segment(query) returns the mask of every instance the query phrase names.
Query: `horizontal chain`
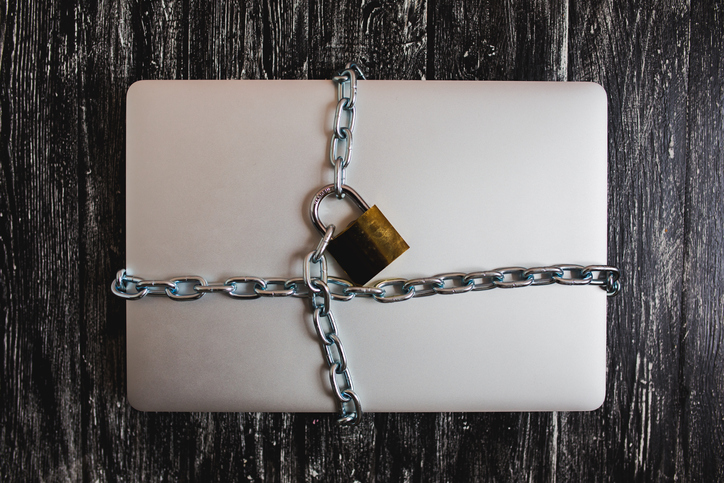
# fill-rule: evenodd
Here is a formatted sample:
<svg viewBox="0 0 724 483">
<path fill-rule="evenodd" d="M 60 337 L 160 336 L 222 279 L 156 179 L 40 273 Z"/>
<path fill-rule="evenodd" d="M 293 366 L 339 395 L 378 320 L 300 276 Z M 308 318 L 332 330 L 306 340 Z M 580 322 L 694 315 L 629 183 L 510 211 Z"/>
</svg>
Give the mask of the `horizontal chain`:
<svg viewBox="0 0 724 483">
<path fill-rule="evenodd" d="M 329 287 L 330 298 L 337 301 L 349 301 L 357 297 L 371 297 L 384 304 L 433 295 L 446 295 L 489 290 L 498 288 L 503 289 L 554 284 L 569 285 L 595 285 L 605 290 L 609 296 L 619 294 L 621 287 L 618 269 L 612 266 L 598 265 L 581 266 L 568 264 L 529 268 L 509 267 L 486 271 L 445 273 L 426 278 L 404 279 L 400 278 L 380 280 L 371 286 L 357 286 L 347 279 L 329 276 L 325 284 Z M 208 282 L 201 276 L 185 276 L 172 278 L 168 280 L 147 280 L 127 274 L 125 270 L 120 270 L 110 287 L 115 295 L 130 300 L 141 299 L 148 295 L 163 295 L 177 301 L 196 300 L 208 293 L 222 293 L 230 297 L 240 299 L 254 299 L 262 297 L 309 297 L 309 285 L 305 282 L 311 279 L 308 273 L 305 277 L 287 278 L 266 278 L 247 276 L 230 278 L 222 282 Z M 307 256 L 313 263 L 314 253 Z"/>
</svg>

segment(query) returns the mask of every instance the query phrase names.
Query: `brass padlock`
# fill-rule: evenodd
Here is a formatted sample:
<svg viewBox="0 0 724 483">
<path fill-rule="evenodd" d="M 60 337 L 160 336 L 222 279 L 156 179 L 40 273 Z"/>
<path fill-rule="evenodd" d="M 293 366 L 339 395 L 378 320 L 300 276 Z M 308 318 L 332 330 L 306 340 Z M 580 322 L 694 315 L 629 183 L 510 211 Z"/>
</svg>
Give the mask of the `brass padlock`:
<svg viewBox="0 0 724 483">
<path fill-rule="evenodd" d="M 364 285 L 408 249 L 408 245 L 377 207 L 368 205 L 355 190 L 343 184 L 342 190 L 364 214 L 355 220 L 345 229 L 330 241 L 327 250 L 335 259 L 355 284 Z M 321 189 L 313 198 L 310 211 L 312 222 L 323 236 L 326 231 L 326 227 L 319 218 L 319 206 L 324 198 L 335 192 L 334 185 L 328 185 Z"/>
</svg>

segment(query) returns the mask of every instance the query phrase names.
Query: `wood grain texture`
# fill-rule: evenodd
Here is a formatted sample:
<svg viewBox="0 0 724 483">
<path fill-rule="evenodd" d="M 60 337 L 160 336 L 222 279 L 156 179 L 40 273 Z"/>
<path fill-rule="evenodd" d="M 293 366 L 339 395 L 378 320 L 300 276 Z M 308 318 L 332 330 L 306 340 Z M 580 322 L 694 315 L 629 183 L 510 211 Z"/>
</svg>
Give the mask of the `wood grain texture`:
<svg viewBox="0 0 724 483">
<path fill-rule="evenodd" d="M 572 79 L 596 80 L 606 88 L 609 98 L 609 262 L 620 267 L 625 275 L 624 295 L 609 303 L 607 399 L 599 414 L 577 415 L 578 422 L 566 434 L 571 455 L 582 446 L 592 453 L 601 466 L 596 472 L 606 471 L 613 480 L 671 481 L 680 474 L 680 440 L 681 420 L 679 367 L 682 363 L 680 346 L 684 219 L 684 196 L 686 181 L 686 126 L 689 20 L 688 6 L 682 2 L 650 2 L 646 8 L 623 2 L 599 1 L 584 5 L 572 3 L 570 15 L 569 73 Z M 595 473 L 574 458 L 564 463 L 571 474 L 589 481 Z M 596 434 L 584 444 L 570 434 L 583 432 Z"/>
<path fill-rule="evenodd" d="M 427 5 L 426 1 L 364 0 L 310 0 L 310 41 L 309 70 L 310 78 L 329 78 L 352 59 L 359 63 L 370 78 L 381 79 L 417 79 L 425 77 L 427 44 L 426 25 Z"/>
<path fill-rule="evenodd" d="M 455 0 L 450 2 L 435 2 L 435 8 L 431 11 L 430 34 L 435 50 L 428 52 L 429 79 L 480 80 L 540 80 L 567 81 L 568 51 L 568 2 L 564 0 L 485 1 L 479 2 Z"/>
<path fill-rule="evenodd" d="M 720 3 L 665 0 L 568 2 L 548 0 L 488 1 L 297 0 L 177 1 L 6 1 L 0 3 L 0 305 L 2 312 L 0 402 L 0 476 L 10 481 L 724 481 L 724 368 L 722 351 L 724 300 L 724 62 L 724 11 Z M 115 271 L 124 265 L 125 241 L 125 91 L 138 79 L 327 78 L 348 60 L 358 60 L 371 78 L 425 79 L 591 80 L 601 83 L 609 94 L 609 261 L 624 269 L 625 291 L 609 304 L 608 393 L 602 409 L 588 413 L 505 413 L 373 414 L 356 429 L 339 430 L 332 416 L 316 414 L 139 413 L 125 401 L 125 306 L 107 290 Z"/>
<path fill-rule="evenodd" d="M 688 132 L 687 149 L 688 153 L 684 242 L 684 260 L 683 323 L 680 340 L 682 355 L 680 375 L 682 416 L 681 437 L 683 472 L 691 481 L 717 480 L 724 481 L 724 369 L 724 220 L 724 58 L 724 7 L 719 3 L 692 3 L 691 22 L 691 58 L 689 75 Z"/>
</svg>

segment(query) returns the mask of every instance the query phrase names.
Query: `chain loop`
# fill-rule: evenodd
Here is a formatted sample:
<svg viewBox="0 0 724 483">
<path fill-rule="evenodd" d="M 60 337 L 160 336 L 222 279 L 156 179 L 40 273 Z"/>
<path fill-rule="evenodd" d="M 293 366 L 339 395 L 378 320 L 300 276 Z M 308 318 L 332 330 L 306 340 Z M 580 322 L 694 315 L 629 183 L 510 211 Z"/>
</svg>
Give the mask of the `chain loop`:
<svg viewBox="0 0 724 483">
<path fill-rule="evenodd" d="M 338 363 L 337 373 L 347 372 L 347 360 L 342 343 L 337 334 L 330 333 L 326 337 L 332 341 L 332 343 L 324 346 L 326 353 L 328 362 L 330 366 Z M 338 356 L 336 359 L 332 351 L 332 347 L 336 347 Z"/>
<path fill-rule="evenodd" d="M 341 278 L 335 277 L 330 276 L 328 281 L 330 290 L 331 296 L 333 300 L 342 301 L 350 301 L 355 297 L 355 293 L 348 293 L 347 290 L 353 287 L 353 283 L 349 281 Z M 332 286 L 339 286 L 344 287 L 341 293 L 336 293 L 332 291 Z"/>
<path fill-rule="evenodd" d="M 346 407 L 342 404 L 341 417 L 337 420 L 338 424 L 354 426 L 358 425 L 361 420 L 362 412 L 362 406 L 359 398 L 353 389 L 347 389 L 341 392 L 342 394 L 348 396 L 352 407 L 352 411 L 347 411 Z"/>
<path fill-rule="evenodd" d="M 503 280 L 503 274 L 498 271 L 480 271 L 468 273 L 463 279 L 463 283 L 473 285 L 472 291 L 477 291 L 490 290 L 496 288 L 495 280 Z M 476 283 L 479 278 L 482 283 Z"/>
<path fill-rule="evenodd" d="M 344 188 L 346 179 L 345 180 L 346 174 L 343 165 L 343 160 L 341 157 L 336 160 L 335 164 L 334 173 L 334 189 L 337 199 L 343 199 L 345 196 Z"/>
<path fill-rule="evenodd" d="M 590 270 L 584 275 L 585 267 L 578 265 L 558 265 L 557 267 L 561 269 L 564 273 L 569 271 L 570 275 L 567 279 L 563 275 L 559 276 L 556 274 L 552 275 L 556 283 L 566 285 L 586 285 L 590 284 L 593 278 Z"/>
<path fill-rule="evenodd" d="M 374 284 L 375 288 L 382 289 L 383 293 L 379 295 L 374 295 L 375 300 L 384 303 L 393 303 L 408 300 L 416 295 L 414 285 L 409 285 L 406 289 L 407 280 L 399 278 L 394 279 L 386 279 Z M 402 293 L 397 295 L 388 295 L 384 288 L 390 286 L 400 286 L 402 289 Z"/>
<path fill-rule="evenodd" d="M 263 297 L 283 297 L 292 296 L 294 293 L 294 288 L 287 288 L 287 279 L 283 278 L 267 278 L 262 288 L 254 288 L 256 294 Z M 269 286 L 279 286 L 284 287 L 279 289 L 269 289 Z"/>
<path fill-rule="evenodd" d="M 313 260 L 317 251 L 316 250 L 309 253 L 305 258 L 303 266 L 303 280 L 309 291 L 314 294 L 318 294 L 321 290 L 317 285 L 312 283 L 311 270 L 311 263 L 320 264 L 318 280 L 326 284 L 328 283 L 328 275 L 326 258 L 322 252 L 316 262 Z M 319 244 L 317 248 L 319 249 Z"/>
<path fill-rule="evenodd" d="M 335 116 L 333 128 L 334 133 L 332 139 L 332 146 L 335 147 L 335 140 L 349 140 L 352 138 L 349 137 L 354 129 L 356 118 L 356 108 L 352 107 L 349 107 L 349 99 L 343 98 L 338 101 L 335 112 Z M 344 112 L 348 113 L 348 121 L 346 126 L 342 125 L 342 120 Z M 351 151 L 351 143 L 348 143 L 347 152 Z M 345 165 L 346 168 L 348 162 Z"/>
<path fill-rule="evenodd" d="M 233 284 L 219 283 L 213 283 L 209 284 L 203 283 L 205 284 L 197 284 L 193 287 L 195 291 L 202 295 L 206 293 L 211 293 L 220 292 L 229 293 L 233 292 L 235 288 Z"/>
<path fill-rule="evenodd" d="M 296 277 L 288 280 L 284 283 L 285 288 L 291 289 L 293 290 L 292 297 L 301 298 L 309 298 L 310 294 L 304 282 L 304 277 Z"/>
<path fill-rule="evenodd" d="M 435 289 L 444 287 L 444 282 L 441 278 L 431 277 L 427 278 L 419 278 L 406 281 L 402 286 L 403 292 L 409 292 L 411 289 L 414 293 L 414 297 L 423 297 L 437 294 Z M 424 287 L 427 286 L 431 286 L 428 288 L 419 289 L 418 287 Z"/>
<path fill-rule="evenodd" d="M 353 390 L 351 378 L 347 367 L 343 371 L 341 368 L 341 363 L 335 362 L 329 366 L 329 373 L 330 385 L 340 403 L 348 402 L 350 399 L 348 395 L 344 394 L 349 389 Z M 337 375 L 343 376 L 344 384 L 348 387 L 341 388 L 338 381 Z"/>
<path fill-rule="evenodd" d="M 311 283 L 318 291 L 317 293 L 311 292 L 310 295 L 310 299 L 313 310 L 318 308 L 322 309 L 321 316 L 327 316 L 332 298 L 330 289 L 328 284 L 321 280 L 317 279 L 313 279 Z M 317 299 L 321 296 L 321 300 Z"/>
<path fill-rule="evenodd" d="M 343 293 L 353 295 L 357 297 L 372 297 L 381 296 L 385 293 L 384 289 L 379 288 L 375 287 L 359 286 L 352 286 L 345 289 Z"/>
<path fill-rule="evenodd" d="M 261 296 L 257 293 L 257 289 L 262 289 L 266 288 L 267 282 L 261 278 L 255 277 L 235 277 L 226 280 L 224 284 L 229 284 L 233 286 L 234 290 L 225 293 L 231 297 L 242 299 L 255 299 Z M 239 292 L 240 287 L 244 284 L 247 284 L 252 283 L 251 292 Z"/>
<path fill-rule="evenodd" d="M 197 289 L 197 286 L 206 286 L 208 285 L 205 279 L 199 276 L 184 276 L 170 279 L 170 282 L 174 284 L 174 290 L 167 288 L 165 294 L 174 301 L 194 300 L 200 298 L 204 295 L 204 292 Z M 191 292 L 182 294 L 179 288 L 184 285 L 191 285 Z"/>
<path fill-rule="evenodd" d="M 523 276 L 525 279 L 532 278 L 532 281 L 530 285 L 534 286 L 543 285 L 547 285 L 555 283 L 555 277 L 562 277 L 564 274 L 563 270 L 558 267 L 553 266 L 551 267 L 536 267 L 528 269 L 523 272 Z M 541 275 L 538 277 L 535 275 Z"/>
<path fill-rule="evenodd" d="M 494 278 L 493 282 L 497 288 L 516 288 L 528 286 L 533 283 L 533 275 L 525 275 L 526 269 L 522 267 L 506 267 L 495 270 L 503 276 L 500 278 Z M 505 280 L 506 276 L 510 276 L 510 280 Z"/>
<path fill-rule="evenodd" d="M 448 273 L 442 274 L 435 276 L 443 282 L 441 287 L 432 287 L 436 294 L 443 294 L 441 295 L 466 293 L 470 291 L 474 288 L 474 283 L 472 280 L 468 281 L 465 280 L 467 274 L 458 272 Z M 451 280 L 452 284 L 446 287 L 444 283 Z M 459 285 L 455 283 L 459 281 Z"/>
<path fill-rule="evenodd" d="M 143 282 L 143 279 L 136 277 L 128 276 L 125 269 L 123 269 L 118 271 L 116 277 L 111 285 L 111 290 L 113 294 L 127 300 L 137 300 L 145 297 L 148 293 L 147 289 L 138 290 L 138 283 Z M 128 287 L 129 283 L 134 285 L 134 292 L 129 292 Z"/>
<path fill-rule="evenodd" d="M 313 253 L 310 261 L 313 263 L 318 263 L 324 254 L 327 248 L 329 243 L 333 237 L 336 228 L 334 224 L 329 224 L 326 228 L 325 234 L 323 236 L 320 240 L 316 248 Z"/>
</svg>

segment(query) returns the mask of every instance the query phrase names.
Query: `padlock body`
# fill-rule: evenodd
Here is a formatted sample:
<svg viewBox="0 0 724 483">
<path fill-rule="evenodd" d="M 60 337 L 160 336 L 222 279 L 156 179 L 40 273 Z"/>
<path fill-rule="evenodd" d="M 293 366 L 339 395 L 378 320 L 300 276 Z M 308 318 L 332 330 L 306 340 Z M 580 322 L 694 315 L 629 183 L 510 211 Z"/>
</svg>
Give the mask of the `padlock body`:
<svg viewBox="0 0 724 483">
<path fill-rule="evenodd" d="M 331 240 L 326 250 L 332 255 L 354 283 L 358 285 L 363 285 L 369 281 L 410 247 L 375 205 L 350 224 L 347 228 Z"/>
</svg>

